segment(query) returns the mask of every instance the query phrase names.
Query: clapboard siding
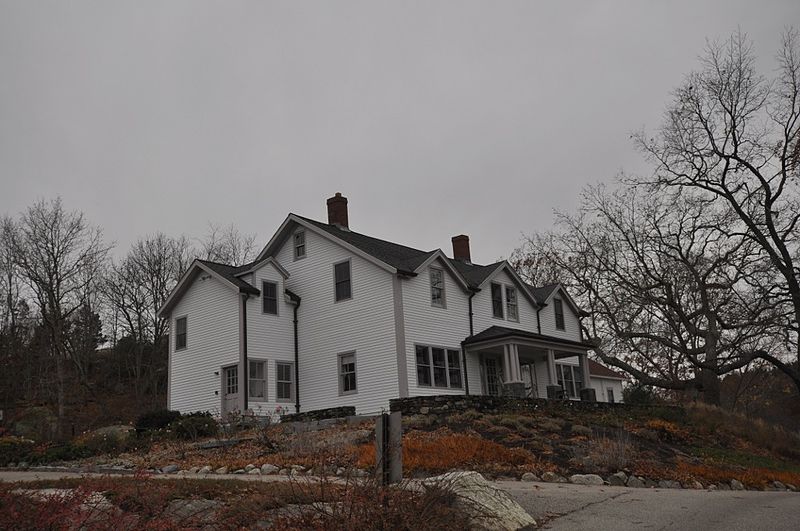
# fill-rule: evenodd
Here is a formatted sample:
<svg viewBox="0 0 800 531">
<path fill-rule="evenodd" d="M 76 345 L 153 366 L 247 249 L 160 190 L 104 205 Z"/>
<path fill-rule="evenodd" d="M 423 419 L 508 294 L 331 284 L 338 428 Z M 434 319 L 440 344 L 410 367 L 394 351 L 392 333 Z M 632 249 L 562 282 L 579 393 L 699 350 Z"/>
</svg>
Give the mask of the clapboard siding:
<svg viewBox="0 0 800 531">
<path fill-rule="evenodd" d="M 276 260 L 291 273 L 285 285 L 302 298 L 299 311 L 300 385 L 301 411 L 340 406 L 355 406 L 359 413 L 378 412 L 383 408 L 388 409 L 389 400 L 399 396 L 394 320 L 392 274 L 316 233 L 306 229 L 307 256 L 294 261 L 291 235 L 276 254 Z M 356 351 L 357 379 L 357 394 L 339 396 L 338 365 L 338 354 Z M 334 302 L 334 263 L 351 259 L 352 298 L 346 301 Z"/>
<path fill-rule="evenodd" d="M 239 296 L 237 291 L 205 273 L 201 273 L 174 308 L 171 314 L 170 339 L 171 356 L 169 408 L 183 412 L 206 411 L 219 415 L 221 407 L 221 380 L 219 373 L 221 366 L 237 363 L 239 356 L 239 315 L 238 306 Z M 175 352 L 175 319 L 187 316 L 187 348 Z"/>
<path fill-rule="evenodd" d="M 594 376 L 591 377 L 591 387 L 595 389 L 596 393 L 596 397 L 599 402 L 608 402 L 607 390 L 612 389 L 614 393 L 615 402 L 619 403 L 623 402 L 622 394 L 623 388 L 622 381 L 613 379 Z"/>
<path fill-rule="evenodd" d="M 439 260 L 432 265 L 444 271 L 445 293 L 445 308 L 431 306 L 430 275 L 430 267 L 415 276 L 402 281 L 406 344 L 405 349 L 408 372 L 409 396 L 421 396 L 445 394 L 465 394 L 465 389 L 452 389 L 418 385 L 417 380 L 415 345 L 426 345 L 460 350 L 462 341 L 469 336 L 469 315 L 468 296 Z M 480 392 L 480 379 L 477 355 L 471 355 L 468 360 L 467 367 L 470 389 L 474 395 Z"/>
<path fill-rule="evenodd" d="M 480 291 L 476 294 L 473 301 L 475 334 L 493 326 L 499 326 L 523 330 L 531 332 L 538 332 L 536 310 L 529 300 L 521 293 L 518 285 L 514 283 L 510 275 L 506 271 L 502 270 L 486 283 Z M 516 288 L 519 311 L 519 321 L 497 318 L 493 317 L 491 297 L 491 281 Z M 505 305 L 505 288 L 503 293 Z"/>
<path fill-rule="evenodd" d="M 581 341 L 580 324 L 578 318 L 564 297 L 560 289 L 549 300 L 548 305 L 543 308 L 540 313 L 541 333 L 546 335 L 574 341 Z M 565 326 L 565 330 L 558 330 L 555 325 L 555 306 L 552 299 L 562 297 Z"/>
<path fill-rule="evenodd" d="M 267 401 L 249 399 L 249 406 L 258 415 L 274 413 L 277 407 L 291 412 L 295 411 L 293 402 L 277 403 L 276 398 L 276 361 L 294 362 L 293 311 L 293 306 L 285 301 L 284 293 L 285 285 L 284 278 L 272 263 L 266 263 L 251 275 L 248 281 L 262 292 L 262 281 L 270 281 L 278 283 L 278 315 L 263 313 L 263 303 L 262 296 L 249 298 L 247 306 L 248 358 L 267 361 Z"/>
</svg>

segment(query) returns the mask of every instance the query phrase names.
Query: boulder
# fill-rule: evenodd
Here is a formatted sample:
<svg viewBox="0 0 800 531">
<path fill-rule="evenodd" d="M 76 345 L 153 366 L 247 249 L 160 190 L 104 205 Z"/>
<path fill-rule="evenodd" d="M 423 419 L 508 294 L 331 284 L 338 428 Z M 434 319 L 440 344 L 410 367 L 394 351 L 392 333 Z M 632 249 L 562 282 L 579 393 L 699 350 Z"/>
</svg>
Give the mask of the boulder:
<svg viewBox="0 0 800 531">
<path fill-rule="evenodd" d="M 641 479 L 635 476 L 631 475 L 627 480 L 626 484 L 628 487 L 635 488 L 644 488 L 645 486 L 645 482 Z"/>
<path fill-rule="evenodd" d="M 195 467 L 190 468 L 189 471 L 192 474 L 197 474 L 200 469 L 200 468 L 195 466 Z"/>
<path fill-rule="evenodd" d="M 527 482 L 536 482 L 540 481 L 540 478 L 534 474 L 530 472 L 527 472 L 522 475 L 521 480 Z"/>
<path fill-rule="evenodd" d="M 215 522 L 216 510 L 224 503 L 216 500 L 198 499 L 175 499 L 169 502 L 164 511 L 164 515 L 180 524 L 185 525 L 200 523 L 209 524 Z"/>
<path fill-rule="evenodd" d="M 198 470 L 198 474 L 208 474 L 212 472 L 212 467 L 208 465 L 204 466 Z"/>
<path fill-rule="evenodd" d="M 772 482 L 772 486 L 776 489 L 782 491 L 788 490 L 787 489 L 786 485 L 781 482 L 776 480 Z"/>
<path fill-rule="evenodd" d="M 732 490 L 730 485 L 726 483 L 722 483 L 722 482 L 717 484 L 717 489 L 721 491 L 728 491 Z"/>
<path fill-rule="evenodd" d="M 714 491 L 718 490 L 718 489 L 717 485 L 713 484 L 710 484 L 707 489 L 709 491 Z"/>
<path fill-rule="evenodd" d="M 177 472 L 179 470 L 179 466 L 175 464 L 171 464 L 161 468 L 161 472 L 165 474 L 169 474 Z"/>
<path fill-rule="evenodd" d="M 569 481 L 574 484 L 583 485 L 604 485 L 604 479 L 598 475 L 594 474 L 575 474 L 569 477 Z"/>
<path fill-rule="evenodd" d="M 515 531 L 522 528 L 532 528 L 536 526 L 535 520 L 517 503 L 504 491 L 495 487 L 490 483 L 478 472 L 451 472 L 424 480 L 422 485 L 431 486 L 438 486 L 454 493 L 456 497 L 455 505 L 471 517 L 474 528 L 479 529 L 503 531 Z"/>
<path fill-rule="evenodd" d="M 253 468 L 246 473 L 249 475 L 261 475 L 261 470 L 258 468 Z"/>
<path fill-rule="evenodd" d="M 246 473 L 244 469 L 238 469 L 234 471 L 233 474 L 238 474 L 236 475 L 244 474 Z"/>
<path fill-rule="evenodd" d="M 613 486 L 624 486 L 627 484 L 628 478 L 624 472 L 620 471 L 608 477 L 608 483 Z"/>
<path fill-rule="evenodd" d="M 336 476 L 344 476 L 346 473 L 346 469 L 342 467 L 338 467 L 335 472 Z"/>
<path fill-rule="evenodd" d="M 798 490 L 797 486 L 796 486 L 793 484 L 788 483 L 786 484 L 787 490 L 788 490 L 792 492 L 797 492 Z"/>
<path fill-rule="evenodd" d="M 542 481 L 546 482 L 555 483 L 566 483 L 567 481 L 565 478 L 553 472 L 547 471 L 542 474 Z"/>
<path fill-rule="evenodd" d="M 273 474 L 277 473 L 280 469 L 276 466 L 271 464 L 263 464 L 260 469 L 263 476 L 264 475 Z"/>
<path fill-rule="evenodd" d="M 215 474 L 218 474 L 223 475 L 228 474 L 228 467 L 224 466 L 221 467 L 215 470 Z"/>
<path fill-rule="evenodd" d="M 692 481 L 689 485 L 689 488 L 696 490 L 703 490 L 704 486 L 700 482 L 695 480 L 696 481 Z"/>
<path fill-rule="evenodd" d="M 668 480 L 662 480 L 658 482 L 658 488 L 669 489 L 681 489 L 682 487 L 680 483 L 676 481 Z"/>
<path fill-rule="evenodd" d="M 249 473 L 252 470 L 256 468 L 257 467 L 253 464 L 247 464 L 244 469 L 245 469 L 245 471 Z"/>
<path fill-rule="evenodd" d="M 745 490 L 745 487 L 739 480 L 733 479 L 730 481 L 730 486 L 732 490 L 738 491 Z"/>
</svg>

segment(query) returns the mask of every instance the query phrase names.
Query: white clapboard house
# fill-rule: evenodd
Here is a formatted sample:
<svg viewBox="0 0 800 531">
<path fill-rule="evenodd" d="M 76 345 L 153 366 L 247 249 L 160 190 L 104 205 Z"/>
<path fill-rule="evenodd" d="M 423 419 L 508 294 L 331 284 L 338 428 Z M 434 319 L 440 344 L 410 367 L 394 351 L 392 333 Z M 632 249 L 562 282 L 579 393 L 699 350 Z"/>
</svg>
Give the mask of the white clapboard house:
<svg viewBox="0 0 800 531">
<path fill-rule="evenodd" d="M 327 200 L 328 223 L 290 214 L 253 262 L 239 267 L 199 260 L 193 262 L 159 312 L 170 320 L 168 407 L 182 412 L 209 411 L 218 414 L 251 409 L 257 414 L 303 411 L 353 405 L 360 414 L 381 411 L 392 398 L 427 395 L 522 395 L 545 398 L 559 396 L 559 388 L 564 398 L 580 399 L 582 388 L 590 388 L 598 401 L 621 401 L 623 376 L 588 359 L 579 324 L 580 311 L 560 284 L 537 287 L 527 285 L 506 260 L 488 265 L 472 264 L 468 236 L 452 237 L 452 257 L 440 249 L 424 251 L 368 236 L 349 229 L 347 199 L 339 193 Z"/>
</svg>

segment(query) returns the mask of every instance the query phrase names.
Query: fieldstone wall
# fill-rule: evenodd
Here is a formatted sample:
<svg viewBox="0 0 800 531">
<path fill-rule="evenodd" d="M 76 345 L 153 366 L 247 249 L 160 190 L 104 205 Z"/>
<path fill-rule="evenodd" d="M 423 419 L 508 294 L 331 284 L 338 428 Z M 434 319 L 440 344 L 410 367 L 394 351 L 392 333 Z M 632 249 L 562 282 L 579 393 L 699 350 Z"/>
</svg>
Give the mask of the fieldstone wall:
<svg viewBox="0 0 800 531">
<path fill-rule="evenodd" d="M 295 422 L 316 421 L 328 419 L 334 419 L 355 416 L 355 407 L 351 406 L 343 406 L 341 407 L 329 408 L 309 411 L 300 413 L 281 415 L 281 422 Z"/>
<path fill-rule="evenodd" d="M 565 400 L 558 400 L 488 396 L 482 395 L 438 395 L 401 398 L 390 400 L 390 412 L 400 412 L 404 415 L 448 415 L 454 412 L 472 410 L 488 414 L 500 414 L 509 412 L 542 411 L 548 410 L 567 409 L 579 411 L 637 411 L 642 412 L 656 409 L 669 411 L 669 415 L 677 420 L 685 418 L 685 412 L 681 407 L 660 405 L 656 406 L 650 406 L 600 402 Z"/>
</svg>

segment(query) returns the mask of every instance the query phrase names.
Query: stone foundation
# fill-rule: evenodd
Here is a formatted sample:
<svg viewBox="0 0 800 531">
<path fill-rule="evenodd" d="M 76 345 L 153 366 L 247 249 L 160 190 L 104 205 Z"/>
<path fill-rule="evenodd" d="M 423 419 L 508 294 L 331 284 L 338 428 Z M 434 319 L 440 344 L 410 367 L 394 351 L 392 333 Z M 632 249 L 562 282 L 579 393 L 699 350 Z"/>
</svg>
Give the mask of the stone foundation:
<svg viewBox="0 0 800 531">
<path fill-rule="evenodd" d="M 306 412 L 283 415 L 281 417 L 281 422 L 316 421 L 328 419 L 334 419 L 355 416 L 355 407 L 351 406 L 344 406 L 340 407 L 330 408 L 308 411 Z"/>
</svg>

